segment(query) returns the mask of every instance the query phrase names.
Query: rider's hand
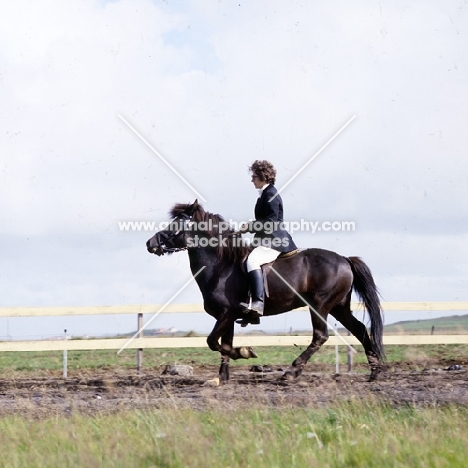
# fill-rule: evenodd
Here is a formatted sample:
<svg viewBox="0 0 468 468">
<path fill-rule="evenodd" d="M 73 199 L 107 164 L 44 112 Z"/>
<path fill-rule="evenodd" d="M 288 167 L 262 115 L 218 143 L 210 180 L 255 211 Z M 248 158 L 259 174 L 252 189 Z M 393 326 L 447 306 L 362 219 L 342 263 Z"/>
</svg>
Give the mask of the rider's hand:
<svg viewBox="0 0 468 468">
<path fill-rule="evenodd" d="M 242 233 L 247 233 L 248 231 L 248 223 L 244 222 L 240 225 L 239 230 L 239 232 Z"/>
</svg>

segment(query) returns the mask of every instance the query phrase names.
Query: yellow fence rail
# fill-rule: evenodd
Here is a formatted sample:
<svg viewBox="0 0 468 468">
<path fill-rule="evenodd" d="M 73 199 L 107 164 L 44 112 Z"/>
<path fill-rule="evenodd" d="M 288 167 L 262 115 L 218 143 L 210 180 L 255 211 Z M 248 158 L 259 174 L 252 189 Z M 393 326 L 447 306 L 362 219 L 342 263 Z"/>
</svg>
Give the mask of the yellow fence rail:
<svg viewBox="0 0 468 468">
<path fill-rule="evenodd" d="M 150 305 L 128 305 L 106 306 L 72 306 L 50 307 L 0 307 L 0 317 L 29 317 L 52 316 L 106 315 L 127 314 L 154 314 L 160 311 L 163 313 L 199 313 L 204 311 L 202 304 L 169 304 L 165 308 L 163 304 L 154 304 Z M 386 311 L 468 311 L 468 302 L 385 302 L 381 304 L 385 312 Z M 359 302 L 353 302 L 351 306 L 353 310 L 357 310 L 363 307 Z M 307 310 L 307 306 L 295 310 L 300 311 Z"/>
</svg>

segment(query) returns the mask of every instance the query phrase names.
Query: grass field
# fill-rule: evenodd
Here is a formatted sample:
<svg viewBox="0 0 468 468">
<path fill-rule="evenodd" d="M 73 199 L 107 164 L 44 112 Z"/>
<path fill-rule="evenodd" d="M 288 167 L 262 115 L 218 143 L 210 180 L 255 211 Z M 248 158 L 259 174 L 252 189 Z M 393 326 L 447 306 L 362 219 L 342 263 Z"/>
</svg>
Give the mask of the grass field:
<svg viewBox="0 0 468 468">
<path fill-rule="evenodd" d="M 63 353 L 59 351 L 47 352 L 10 352 L 0 353 L 0 377 L 23 374 L 45 375 L 50 373 L 61 374 L 63 363 Z M 468 362 L 468 345 L 422 345 L 418 346 L 387 346 L 386 350 L 389 365 L 403 361 L 418 364 L 435 359 L 460 363 Z M 104 350 L 92 351 L 68 351 L 68 369 L 70 374 L 87 369 L 107 369 L 112 368 L 129 369 L 135 369 L 136 363 L 136 350 L 125 350 L 119 356 L 116 351 Z M 219 354 L 205 348 L 186 348 L 184 349 L 150 349 L 144 350 L 143 359 L 143 369 L 148 371 L 156 369 L 168 364 L 219 365 Z M 289 364 L 301 353 L 302 347 L 257 347 L 256 351 L 259 357 L 258 359 L 232 361 L 232 366 L 255 364 L 284 366 Z M 330 371 L 335 364 L 335 347 L 324 347 L 310 360 L 311 366 L 315 363 L 330 365 Z M 356 346 L 358 352 L 354 356 L 354 363 L 359 364 L 367 363 L 362 347 Z M 347 360 L 346 347 L 340 347 L 340 363 L 344 366 Z"/>
<path fill-rule="evenodd" d="M 98 467 L 205 467 L 214 465 L 225 467 L 353 467 L 465 467 L 468 456 L 468 408 L 451 406 L 418 409 L 413 407 L 395 408 L 385 404 L 353 402 L 320 409 L 276 409 L 260 407 L 234 411 L 229 409 L 204 411 L 171 410 L 131 411 L 109 415 L 54 417 L 32 421 L 22 417 L 9 417 L 0 419 L 1 466 L 14 467 L 75 466 Z"/>
<path fill-rule="evenodd" d="M 173 404 L 164 406 L 149 403 L 147 410 L 128 408 L 117 411 L 97 411 L 83 414 L 79 411 L 11 414 L 0 416 L 1 467 L 186 467 L 193 468 L 217 465 L 224 467 L 356 467 L 464 467 L 468 458 L 468 406 L 452 404 L 421 406 L 359 397 L 315 407 L 281 407 L 258 398 L 249 402 L 248 395 L 241 406 L 214 399 L 213 404 L 200 409 L 182 408 L 169 396 Z M 63 352 L 42 352 L 38 353 L 0 353 L 0 378 L 8 380 L 42 376 L 61 376 Z M 468 347 L 464 345 L 426 345 L 422 346 L 387 346 L 389 366 L 411 363 L 422 368 L 432 362 L 468 362 Z M 126 351 L 119 355 L 114 351 L 69 351 L 69 376 L 109 369 L 130 374 L 135 373 L 136 351 Z M 219 356 L 207 348 L 144 350 L 144 372 L 159 376 L 162 366 L 168 364 L 219 365 Z M 254 364 L 287 365 L 302 351 L 299 347 L 257 347 L 258 359 L 233 362 L 233 373 L 237 366 Z M 335 353 L 334 347 L 325 347 L 313 357 L 309 366 L 326 365 L 325 372 L 334 373 Z M 359 346 L 355 359 L 360 372 L 368 372 L 364 352 Z M 341 347 L 340 359 L 343 365 L 346 361 L 346 349 Z M 35 409 L 33 398 L 29 404 Z"/>
</svg>

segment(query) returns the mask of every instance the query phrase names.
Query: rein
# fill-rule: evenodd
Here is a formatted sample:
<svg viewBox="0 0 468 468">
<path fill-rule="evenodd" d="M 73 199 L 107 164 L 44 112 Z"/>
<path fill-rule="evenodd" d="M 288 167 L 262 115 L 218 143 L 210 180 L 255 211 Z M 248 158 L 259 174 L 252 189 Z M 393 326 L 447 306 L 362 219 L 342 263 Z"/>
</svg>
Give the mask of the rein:
<svg viewBox="0 0 468 468">
<path fill-rule="evenodd" d="M 164 253 L 173 253 L 183 251 L 188 249 L 188 246 L 180 247 L 170 247 L 171 243 L 173 246 L 173 239 L 181 233 L 184 229 L 180 228 L 173 232 L 170 235 L 162 231 L 158 233 L 160 247 Z M 184 213 L 180 216 L 184 218 L 182 222 L 184 224 L 191 221 L 192 217 Z M 160 242 L 162 238 L 163 242 Z"/>
</svg>

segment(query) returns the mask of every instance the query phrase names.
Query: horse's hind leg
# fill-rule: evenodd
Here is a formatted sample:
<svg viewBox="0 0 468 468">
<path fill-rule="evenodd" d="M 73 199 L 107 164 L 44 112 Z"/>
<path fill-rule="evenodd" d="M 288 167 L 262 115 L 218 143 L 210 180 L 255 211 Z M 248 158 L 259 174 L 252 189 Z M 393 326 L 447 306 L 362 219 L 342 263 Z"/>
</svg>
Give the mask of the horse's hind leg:
<svg viewBox="0 0 468 468">
<path fill-rule="evenodd" d="M 292 364 L 286 371 L 282 377 L 283 380 L 292 380 L 298 377 L 302 373 L 303 369 L 313 354 L 317 352 L 328 339 L 328 332 L 327 317 L 328 313 L 319 313 L 315 310 L 310 309 L 313 331 L 312 342 L 306 349 Z"/>
<path fill-rule="evenodd" d="M 379 359 L 368 333 L 365 325 L 353 316 L 349 303 L 346 305 L 339 305 L 334 307 L 330 312 L 335 318 L 359 340 L 364 348 L 365 353 L 371 370 L 371 374 L 369 378 L 369 382 L 375 380 L 382 370 L 383 368 L 382 364 Z"/>
</svg>

